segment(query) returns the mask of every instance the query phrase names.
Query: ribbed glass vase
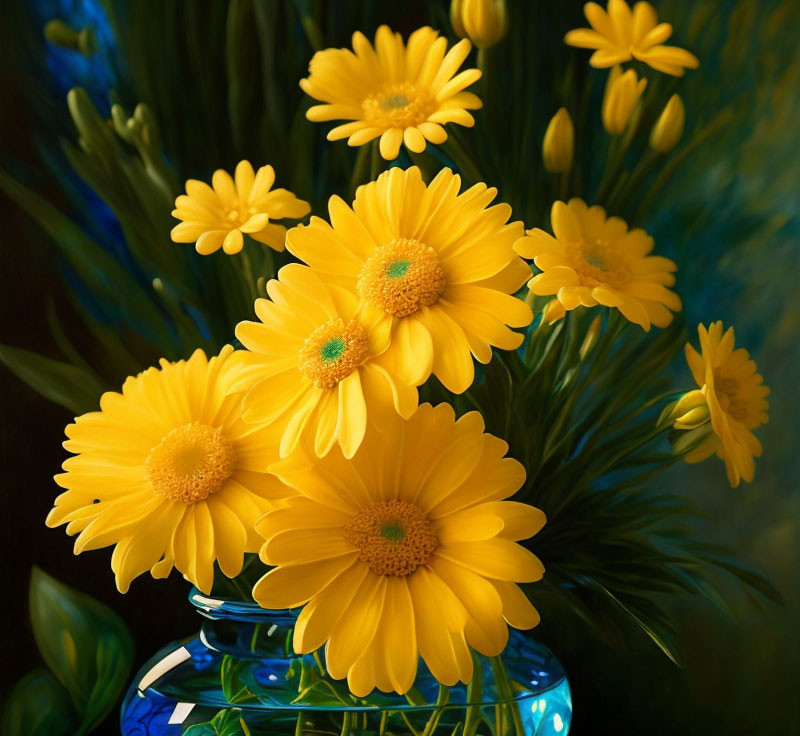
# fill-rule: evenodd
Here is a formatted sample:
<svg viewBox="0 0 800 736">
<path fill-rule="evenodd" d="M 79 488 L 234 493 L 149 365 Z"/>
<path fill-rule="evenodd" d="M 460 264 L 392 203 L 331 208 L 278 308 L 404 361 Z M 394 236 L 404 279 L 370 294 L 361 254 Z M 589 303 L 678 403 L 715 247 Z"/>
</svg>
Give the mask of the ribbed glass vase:
<svg viewBox="0 0 800 736">
<path fill-rule="evenodd" d="M 405 696 L 375 692 L 363 699 L 350 694 L 345 681 L 332 680 L 325 672 L 323 654 L 298 656 L 292 652 L 291 641 L 296 612 L 263 610 L 255 604 L 211 599 L 194 590 L 189 599 L 204 618 L 199 634 L 187 641 L 166 646 L 141 668 L 125 697 L 121 717 L 122 736 L 259 736 L 267 734 L 293 736 L 398 736 L 478 736 L 567 735 L 571 719 L 571 693 L 563 669 L 552 653 L 526 634 L 512 630 L 509 645 L 501 657 L 491 659 L 475 654 L 475 674 L 469 686 L 441 687 L 421 662 L 415 687 Z"/>
</svg>

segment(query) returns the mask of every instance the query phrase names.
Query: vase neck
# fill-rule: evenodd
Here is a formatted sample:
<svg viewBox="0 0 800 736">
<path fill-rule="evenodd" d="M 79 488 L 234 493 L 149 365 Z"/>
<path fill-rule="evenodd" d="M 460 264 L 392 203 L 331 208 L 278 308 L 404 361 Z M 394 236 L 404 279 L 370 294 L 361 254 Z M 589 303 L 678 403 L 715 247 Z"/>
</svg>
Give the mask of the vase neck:
<svg viewBox="0 0 800 736">
<path fill-rule="evenodd" d="M 291 649 L 291 634 L 296 622 L 298 612 L 290 610 L 273 610 L 260 608 L 255 602 L 247 602 L 219 599 L 204 595 L 194 588 L 188 598 L 197 611 L 204 619 L 202 626 L 201 637 L 205 645 L 215 650 L 236 655 L 288 656 Z"/>
</svg>

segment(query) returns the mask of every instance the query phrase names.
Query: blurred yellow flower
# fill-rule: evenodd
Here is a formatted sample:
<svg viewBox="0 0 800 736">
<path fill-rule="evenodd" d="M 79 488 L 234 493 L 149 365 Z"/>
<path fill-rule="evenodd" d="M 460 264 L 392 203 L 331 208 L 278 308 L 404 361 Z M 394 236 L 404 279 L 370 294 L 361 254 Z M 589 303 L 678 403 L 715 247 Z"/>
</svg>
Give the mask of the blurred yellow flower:
<svg viewBox="0 0 800 736">
<path fill-rule="evenodd" d="M 276 177 L 272 166 L 262 166 L 256 174 L 248 161 L 241 161 L 235 169 L 235 181 L 224 169 L 215 171 L 212 178 L 213 188 L 203 182 L 191 179 L 186 182 L 187 194 L 177 197 L 172 215 L 183 221 L 171 230 L 172 241 L 179 243 L 196 242 L 197 253 L 208 255 L 222 247 L 226 254 L 237 254 L 243 247 L 243 233 L 260 242 L 280 251 L 284 250 L 286 227 L 269 221 L 288 218 L 295 219 L 304 217 L 310 210 L 310 205 L 285 189 L 270 190 Z"/>
<path fill-rule="evenodd" d="M 281 509 L 267 514 L 255 527 L 266 540 L 261 550 L 262 561 L 275 567 L 257 583 L 252 594 L 262 607 L 276 609 L 303 607 L 294 630 L 294 650 L 306 654 L 326 645 L 326 669 L 336 679 L 346 678 L 352 694 L 362 698 L 373 690 L 407 692 L 414 683 L 420 655 L 438 682 L 448 686 L 471 681 L 474 666 L 469 647 L 489 657 L 500 654 L 508 641 L 508 625 L 524 630 L 538 625 L 539 615 L 517 583 L 538 581 L 545 570 L 536 556 L 517 543 L 536 534 L 546 521 L 543 512 L 529 505 L 506 501 L 525 481 L 525 469 L 515 460 L 506 457 L 507 442 L 485 433 L 480 413 L 469 412 L 456 421 L 451 406 L 422 404 L 408 422 L 395 415 L 380 432 L 370 428 L 358 453 L 348 462 L 336 448 L 322 460 L 292 456 L 271 466 L 271 471 L 297 492 Z"/>
<path fill-rule="evenodd" d="M 291 493 L 276 478 L 265 471 L 278 458 L 277 439 L 271 429 L 243 422 L 240 416 L 241 395 L 226 395 L 228 384 L 242 375 L 242 367 L 229 345 L 209 360 L 200 349 L 187 361 L 161 362 L 161 368 L 151 368 L 125 381 L 121 393 L 107 392 L 100 398 L 100 411 L 84 414 L 66 428 L 65 448 L 76 455 L 63 462 L 64 473 L 54 478 L 67 491 L 58 496 L 47 518 L 47 526 L 67 525 L 67 534 L 77 534 L 75 553 L 116 544 L 111 562 L 119 591 L 126 592 L 132 579 L 150 569 L 154 578 L 165 578 L 174 567 L 206 594 L 211 590 L 215 561 L 229 578 L 241 572 L 244 552 L 257 552 L 259 544 L 253 525 L 272 505 L 271 501 Z"/>
<path fill-rule="evenodd" d="M 656 70 L 675 76 L 682 76 L 685 68 L 699 68 L 699 60 L 691 53 L 681 48 L 663 45 L 672 33 L 672 26 L 667 23 L 659 23 L 655 9 L 647 2 L 637 2 L 632 11 L 625 0 L 609 0 L 606 11 L 597 3 L 591 2 L 584 4 L 584 13 L 592 28 L 580 28 L 569 31 L 565 37 L 565 44 L 581 48 L 596 49 L 590 60 L 591 67 L 605 68 L 634 59 L 644 62 Z"/>
<path fill-rule="evenodd" d="M 627 224 L 618 217 L 607 218 L 604 208 L 597 206 L 588 207 L 582 200 L 575 198 L 566 203 L 557 200 L 552 207 L 551 222 L 555 237 L 537 228 L 530 231 L 513 246 L 522 256 L 533 259 L 535 264 L 542 272 L 531 279 L 528 286 L 535 295 L 555 295 L 556 299 L 547 306 L 546 319 L 550 323 L 563 316 L 565 312 L 582 305 L 588 307 L 600 305 L 617 308 L 628 320 L 649 331 L 651 324 L 661 327 L 667 326 L 673 318 L 671 311 L 680 311 L 681 305 L 679 297 L 667 288 L 675 284 L 675 264 L 666 258 L 652 255 L 653 239 L 642 229 L 628 230 Z"/>
<path fill-rule="evenodd" d="M 683 133 L 685 118 L 685 112 L 683 102 L 678 94 L 673 94 L 652 129 L 650 137 L 650 147 L 659 153 L 667 154 L 677 145 Z"/>
<path fill-rule="evenodd" d="M 566 108 L 562 106 L 549 122 L 543 141 L 543 158 L 545 168 L 552 173 L 560 173 L 568 171 L 572 167 L 574 143 L 574 128 L 572 120 Z"/>
<path fill-rule="evenodd" d="M 507 8 L 505 0 L 452 0 L 450 10 L 451 23 L 456 34 L 462 38 L 468 37 L 478 48 L 485 48 L 493 46 L 504 38 L 508 30 Z"/>
<path fill-rule="evenodd" d="M 623 73 L 619 66 L 615 66 L 609 74 L 606 85 L 602 107 L 602 121 L 607 132 L 612 135 L 620 135 L 625 131 L 632 114 L 648 82 L 645 78 L 639 80 L 634 70 L 630 69 Z"/>
<path fill-rule="evenodd" d="M 346 457 L 352 457 L 362 441 L 368 420 L 375 421 L 398 411 L 407 417 L 417 408 L 417 389 L 410 383 L 399 380 L 386 362 L 376 358 L 388 345 L 389 335 L 387 327 L 375 329 L 357 319 L 358 299 L 340 286 L 300 264 L 291 264 L 281 268 L 277 279 L 267 282 L 268 299 L 259 299 L 254 303 L 259 322 L 242 322 L 236 328 L 236 336 L 251 353 L 242 353 L 240 357 L 250 367 L 230 389 L 235 391 L 251 386 L 243 401 L 243 416 L 247 421 L 268 422 L 280 433 L 280 456 L 288 455 L 304 436 L 319 456 L 326 455 L 337 442 Z"/>
<path fill-rule="evenodd" d="M 686 357 L 695 381 L 701 390 L 689 393 L 681 401 L 686 412 L 676 420 L 675 429 L 693 430 L 701 442 L 685 459 L 689 462 L 700 462 L 714 453 L 725 462 L 728 479 L 732 487 L 738 486 L 741 479 L 751 483 L 754 475 L 754 458 L 762 455 L 762 445 L 751 431 L 768 421 L 768 389 L 746 349 L 734 349 L 734 329 L 730 328 L 724 332 L 721 320 L 707 327 L 698 325 L 701 353 L 697 352 L 690 344 L 686 344 Z M 704 431 L 709 419 L 712 431 Z"/>
<path fill-rule="evenodd" d="M 412 152 L 423 152 L 427 141 L 440 145 L 448 137 L 442 125 L 453 122 L 471 128 L 475 120 L 468 111 L 481 108 L 482 104 L 477 96 L 464 90 L 480 78 L 481 72 L 475 68 L 457 72 L 472 48 L 468 40 L 461 40 L 447 52 L 447 40 L 427 26 L 411 33 L 406 46 L 399 33 L 394 33 L 384 24 L 375 35 L 375 49 L 361 32 L 356 32 L 352 38 L 353 49 L 327 49 L 316 53 L 309 64 L 310 76 L 300 81 L 301 88 L 310 96 L 324 103 L 310 108 L 306 118 L 315 122 L 338 120 L 352 121 L 333 128 L 328 134 L 329 141 L 347 138 L 349 145 L 358 147 L 380 136 L 380 154 L 387 160 L 396 158 L 403 143 Z"/>
<path fill-rule="evenodd" d="M 512 210 L 506 203 L 488 207 L 498 193 L 481 182 L 459 195 L 460 177 L 445 168 L 426 186 L 417 167 L 406 170 L 391 168 L 376 180 L 358 188 L 352 210 L 337 196 L 329 200 L 331 225 L 316 217 L 306 226 L 293 228 L 287 235 L 287 249 L 314 269 L 326 283 L 341 285 L 361 300 L 360 318 L 382 334 L 389 334 L 391 342 L 383 358 L 393 375 L 418 386 L 432 373 L 452 392 L 461 393 L 471 385 L 474 377 L 473 355 L 482 363 L 490 362 L 493 346 L 512 351 L 520 345 L 524 336 L 508 328 L 528 326 L 533 316 L 525 302 L 512 296 L 530 277 L 530 267 L 514 253 L 513 242 L 524 234 L 521 222 L 508 222 Z"/>
</svg>

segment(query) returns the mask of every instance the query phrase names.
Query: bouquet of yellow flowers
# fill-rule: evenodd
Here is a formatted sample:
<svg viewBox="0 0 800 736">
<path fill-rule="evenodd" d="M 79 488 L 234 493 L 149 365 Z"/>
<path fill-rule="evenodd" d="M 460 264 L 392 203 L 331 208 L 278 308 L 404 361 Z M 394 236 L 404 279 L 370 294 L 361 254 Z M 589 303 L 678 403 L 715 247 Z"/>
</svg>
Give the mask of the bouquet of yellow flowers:
<svg viewBox="0 0 800 736">
<path fill-rule="evenodd" d="M 585 4 L 587 28 L 549 27 L 563 36 L 567 65 L 547 110 L 536 102 L 537 71 L 515 27 L 540 27 L 541 4 L 453 0 L 449 15 L 437 5 L 431 24 L 404 35 L 380 24 L 372 39 L 361 32 L 356 4 L 340 16 L 322 3 L 231 3 L 224 14 L 228 131 L 193 123 L 186 106 L 214 106 L 211 61 L 191 51 L 192 86 L 153 76 L 153 65 L 135 71 L 148 99 L 129 116 L 115 97 L 106 117 L 89 91 L 73 87 L 66 96 L 79 141 L 62 144 L 70 166 L 116 216 L 125 255 L 111 253 L 54 207 L 3 172 L 0 185 L 60 241 L 91 336 L 108 360 L 89 365 L 60 333 L 66 362 L 3 347 L 2 359 L 25 380 L 79 415 L 66 429 L 67 458 L 47 524 L 75 536 L 74 553 L 112 547 L 111 567 L 121 594 L 141 575 L 184 577 L 203 622 L 199 635 L 158 652 L 136 675 L 122 705 L 122 734 L 304 734 L 454 736 L 567 733 L 573 712 L 567 676 L 555 656 L 529 633 L 544 619 L 554 626 L 573 615 L 613 637 L 638 626 L 672 659 L 677 631 L 665 601 L 683 591 L 716 596 L 709 571 L 722 568 L 765 596 L 777 597 L 771 586 L 683 523 L 695 512 L 688 497 L 661 491 L 653 478 L 677 463 L 719 458 L 732 487 L 752 480 L 761 445 L 753 431 L 767 421 L 768 391 L 747 352 L 719 320 L 685 328 L 677 263 L 644 227 L 675 169 L 731 120 L 724 112 L 691 131 L 678 79 L 701 62 L 683 47 L 665 45 L 673 31 L 648 2 Z M 47 661 L 68 691 L 83 734 L 101 722 L 120 689 L 69 691 L 55 653 Z M 130 667 L 123 646 L 81 652 L 62 641 L 60 647 L 97 680 Z M 210 27 L 193 3 L 160 8 L 166 27 L 182 23 L 191 40 Z M 63 23 L 49 26 L 49 40 L 94 55 L 102 39 L 90 43 Z M 119 30 L 141 22 L 125 4 L 107 3 L 108 22 Z M 670 368 L 682 350 L 695 386 Z M 353 32 L 347 48 L 325 48 L 324 39 Z M 179 121 L 202 131 L 183 140 L 171 133 Z M 307 77 L 291 76 L 307 62 Z"/>
</svg>

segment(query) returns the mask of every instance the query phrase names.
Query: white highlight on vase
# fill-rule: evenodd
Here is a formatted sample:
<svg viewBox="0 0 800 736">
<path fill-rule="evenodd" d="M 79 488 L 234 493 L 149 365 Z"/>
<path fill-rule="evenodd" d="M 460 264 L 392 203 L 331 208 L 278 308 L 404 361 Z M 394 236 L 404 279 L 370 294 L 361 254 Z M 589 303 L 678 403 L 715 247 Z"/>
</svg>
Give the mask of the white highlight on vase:
<svg viewBox="0 0 800 736">
<path fill-rule="evenodd" d="M 137 687 L 141 692 L 146 689 L 153 683 L 167 672 L 192 657 L 190 653 L 185 647 L 181 647 L 166 656 L 150 669 L 142 678 Z"/>
</svg>

